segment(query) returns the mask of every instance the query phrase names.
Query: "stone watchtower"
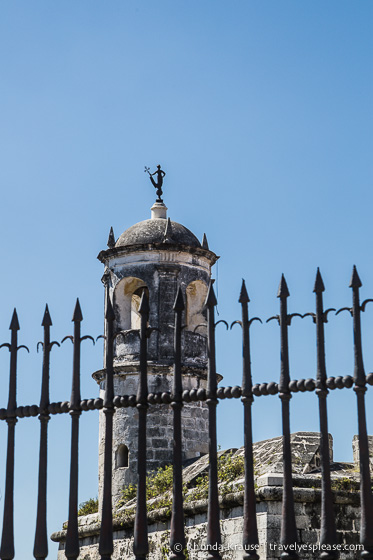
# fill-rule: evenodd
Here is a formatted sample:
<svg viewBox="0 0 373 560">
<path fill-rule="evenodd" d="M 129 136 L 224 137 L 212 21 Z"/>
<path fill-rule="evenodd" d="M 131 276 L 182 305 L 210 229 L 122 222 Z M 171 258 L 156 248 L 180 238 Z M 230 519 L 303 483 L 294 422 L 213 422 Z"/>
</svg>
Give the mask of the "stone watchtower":
<svg viewBox="0 0 373 560">
<path fill-rule="evenodd" d="M 206 320 L 203 309 L 211 273 L 211 268 L 218 258 L 208 247 L 205 234 L 201 244 L 191 231 L 182 225 L 167 218 L 167 208 L 159 198 L 151 209 L 151 218 L 133 225 L 115 241 L 112 230 L 108 242 L 109 249 L 101 252 L 97 257 L 105 266 L 104 280 L 106 297 L 110 297 L 115 313 L 115 331 L 123 331 L 123 336 L 116 337 L 114 360 L 114 390 L 116 395 L 136 395 L 139 370 L 139 339 L 140 317 L 138 312 L 141 295 L 145 289 L 149 299 L 149 327 L 156 327 L 148 340 L 148 382 L 149 392 L 171 391 L 173 376 L 174 303 L 178 285 L 182 288 L 185 305 L 182 338 L 182 368 L 184 389 L 206 387 L 207 367 Z M 120 408 L 115 411 L 113 434 L 113 501 L 117 500 L 124 485 L 137 482 L 137 408 Z M 152 470 L 171 462 L 173 435 L 171 406 L 163 405 L 150 405 L 148 411 L 147 434 L 147 470 Z M 185 460 L 200 456 L 208 451 L 207 406 L 200 401 L 183 405 L 182 414 L 183 455 Z M 104 434 L 103 412 L 100 413 L 99 450 L 99 498 L 101 502 L 103 478 Z M 100 387 L 101 397 L 105 388 L 105 371 L 101 370 L 93 374 Z"/>
</svg>

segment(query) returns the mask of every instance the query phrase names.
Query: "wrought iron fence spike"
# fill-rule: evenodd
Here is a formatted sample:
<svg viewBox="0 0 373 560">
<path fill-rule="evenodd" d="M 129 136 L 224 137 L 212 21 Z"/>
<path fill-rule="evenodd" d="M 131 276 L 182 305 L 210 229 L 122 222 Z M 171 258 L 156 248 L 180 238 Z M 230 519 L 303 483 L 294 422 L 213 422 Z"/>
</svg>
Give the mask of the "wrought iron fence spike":
<svg viewBox="0 0 373 560">
<path fill-rule="evenodd" d="M 280 314 L 279 318 L 281 341 L 281 369 L 279 387 L 279 396 L 281 400 L 283 435 L 283 490 L 282 507 L 281 530 L 281 544 L 286 545 L 297 542 L 297 534 L 295 518 L 294 501 L 292 479 L 292 463 L 290 433 L 290 404 L 291 394 L 289 388 L 290 379 L 289 362 L 288 332 L 289 320 L 287 309 L 287 299 L 289 291 L 283 274 L 282 276 L 277 296 L 280 298 Z M 286 559 L 298 559 L 298 553 L 294 551 L 287 553 Z"/>
<path fill-rule="evenodd" d="M 179 286 L 177 292 L 173 308 L 174 311 L 181 311 L 185 309 L 184 299 L 183 296 L 181 288 L 181 286 Z"/>
<path fill-rule="evenodd" d="M 338 558 L 338 554 L 333 548 L 337 541 L 336 527 L 333 506 L 333 499 L 331 487 L 330 466 L 329 443 L 327 407 L 327 399 L 328 391 L 326 383 L 327 375 L 326 370 L 324 325 L 327 317 L 327 313 L 330 309 L 324 312 L 323 305 L 323 291 L 325 291 L 324 283 L 316 289 L 317 279 L 314 290 L 316 297 L 316 312 L 315 316 L 316 330 L 317 362 L 317 370 L 316 393 L 318 397 L 320 430 L 320 456 L 322 479 L 321 499 L 320 544 L 329 546 L 328 555 L 328 559 L 331 560 Z M 323 552 L 319 558 L 324 558 Z"/>
<path fill-rule="evenodd" d="M 242 402 L 244 406 L 244 442 L 245 454 L 244 458 L 245 472 L 244 499 L 243 514 L 244 514 L 242 542 L 244 550 L 244 560 L 257 560 L 260 559 L 254 547 L 258 544 L 258 536 L 256 516 L 256 502 L 254 480 L 254 466 L 252 440 L 252 416 L 251 409 L 253 401 L 252 385 L 250 346 L 250 334 L 249 332 L 250 324 L 255 318 L 249 321 L 249 315 L 248 308 L 249 298 L 245 296 L 246 288 L 243 280 L 243 297 L 240 297 L 242 320 L 238 322 L 242 325 L 242 345 L 243 351 L 242 374 Z"/>
<path fill-rule="evenodd" d="M 105 421 L 104 467 L 103 478 L 103 495 L 101 513 L 101 521 L 99 547 L 99 552 L 102 560 L 110 560 L 113 552 L 113 524 L 112 501 L 112 452 L 113 430 L 113 417 L 115 410 L 113 401 L 114 397 L 113 376 L 114 336 L 114 317 L 108 291 L 106 304 L 107 303 L 105 347 L 105 367 L 106 371 L 104 405 L 103 409 Z"/>
<path fill-rule="evenodd" d="M 174 370 L 171 407 L 173 411 L 173 491 L 170 542 L 171 553 L 170 560 L 185 560 L 185 537 L 183 503 L 182 462 L 182 440 L 181 411 L 183 406 L 182 397 L 182 390 L 181 358 L 182 350 L 181 343 L 182 321 L 182 316 L 184 308 L 184 303 L 182 297 L 181 287 L 179 285 L 174 307 L 175 314 L 174 331 Z"/>
<path fill-rule="evenodd" d="M 72 319 L 73 322 L 81 322 L 83 319 L 83 317 L 80 305 L 79 298 L 77 298 L 75 307 Z"/>
<path fill-rule="evenodd" d="M 207 296 L 205 302 L 205 307 L 209 308 L 213 307 L 217 305 L 217 301 L 214 290 L 213 286 L 214 280 L 210 280 Z"/>
<path fill-rule="evenodd" d="M 142 296 L 139 311 L 141 317 L 140 332 L 140 371 L 137 395 L 138 423 L 138 459 L 137 463 L 138 469 L 137 504 L 136 508 L 134 534 L 134 541 L 133 550 L 137 560 L 145 560 L 149 550 L 148 537 L 147 517 L 146 494 L 146 472 L 147 420 L 147 410 L 148 406 L 147 397 L 148 393 L 147 370 L 147 325 L 149 317 L 149 305 L 147 295 L 144 289 Z"/>
<path fill-rule="evenodd" d="M 46 304 L 45 310 L 42 322 L 42 324 L 41 324 L 43 327 L 52 326 L 52 322 L 48 306 L 48 304 Z"/>
<path fill-rule="evenodd" d="M 216 364 L 215 331 L 215 307 L 217 303 L 213 288 L 213 282 L 210 281 L 209 289 L 206 301 L 207 312 L 208 334 L 207 343 L 208 351 L 207 403 L 209 416 L 208 428 L 209 432 L 209 479 L 208 496 L 207 529 L 207 544 L 209 549 L 208 560 L 221 560 L 221 556 L 219 551 L 221 544 L 219 499 L 218 492 L 217 448 L 217 424 L 216 417 L 218 400 L 216 395 L 217 387 Z"/>
<path fill-rule="evenodd" d="M 362 283 L 359 276 L 355 265 L 354 264 L 350 282 L 349 287 L 354 288 L 358 288 L 362 287 Z"/>
<path fill-rule="evenodd" d="M 14 309 L 13 315 L 10 327 L 11 332 L 10 357 L 9 394 L 6 419 L 8 428 L 6 468 L 6 479 L 5 484 L 4 507 L 3 524 L 0 551 L 0 558 L 7 560 L 12 560 L 15 554 L 14 543 L 14 470 L 15 448 L 15 426 L 17 422 L 16 412 L 17 406 L 16 394 L 17 384 L 17 347 L 19 324 L 16 309 Z"/>
<path fill-rule="evenodd" d="M 149 301 L 146 293 L 145 290 L 142 293 L 140 302 L 139 311 L 140 314 L 148 314 L 149 312 Z"/>
<path fill-rule="evenodd" d="M 318 266 L 317 270 L 315 282 L 313 290 L 314 293 L 320 293 L 325 291 L 325 288 L 324 284 L 320 271 L 319 267 Z"/>
<path fill-rule="evenodd" d="M 66 537 L 65 554 L 68 559 L 76 560 L 79 554 L 79 549 L 78 520 L 77 516 L 78 506 L 78 467 L 79 445 L 79 419 L 81 414 L 80 405 L 81 398 L 80 391 L 80 369 L 81 347 L 81 321 L 83 319 L 78 298 L 77 300 L 73 317 L 74 327 L 74 334 L 72 338 L 73 344 L 73 363 L 72 386 L 70 401 L 71 431 L 70 481 L 69 496 L 69 508 L 68 525 Z"/>
<path fill-rule="evenodd" d="M 109 295 L 107 298 L 106 304 L 106 308 L 105 317 L 107 321 L 113 321 L 115 317 L 115 316 L 112 304 Z"/>
<path fill-rule="evenodd" d="M 9 330 L 15 331 L 20 330 L 20 328 L 16 308 L 14 308 L 14 309 L 11 322 L 10 325 Z"/>
<path fill-rule="evenodd" d="M 353 314 L 353 332 L 355 364 L 354 369 L 354 387 L 357 397 L 358 427 L 359 441 L 360 483 L 361 517 L 360 543 L 365 547 L 360 557 L 369 558 L 373 558 L 373 499 L 371 486 L 370 465 L 369 448 L 367 431 L 365 401 L 366 383 L 366 378 L 363 360 L 361 328 L 361 311 L 359 290 L 362 284 L 359 277 L 355 266 L 354 265 L 350 286 L 352 288 Z"/>
<path fill-rule="evenodd" d="M 284 275 L 285 274 L 282 274 L 278 290 L 277 295 L 278 298 L 285 298 L 289 297 L 290 294 L 288 288 Z"/>
<path fill-rule="evenodd" d="M 245 280 L 243 279 L 242 278 L 241 292 L 240 290 L 239 300 L 238 300 L 241 304 L 246 302 L 247 303 L 251 302 L 246 288 Z"/>
<path fill-rule="evenodd" d="M 40 432 L 39 457 L 38 490 L 36 524 L 34 546 L 34 557 L 39 560 L 45 560 L 48 554 L 47 514 L 47 454 L 48 424 L 50 417 L 48 408 L 50 403 L 49 396 L 50 356 L 51 349 L 57 342 L 50 342 L 50 328 L 52 324 L 49 312 L 48 305 L 46 305 L 42 326 L 44 327 L 43 358 L 42 372 L 41 395 L 39 408 Z"/>
</svg>

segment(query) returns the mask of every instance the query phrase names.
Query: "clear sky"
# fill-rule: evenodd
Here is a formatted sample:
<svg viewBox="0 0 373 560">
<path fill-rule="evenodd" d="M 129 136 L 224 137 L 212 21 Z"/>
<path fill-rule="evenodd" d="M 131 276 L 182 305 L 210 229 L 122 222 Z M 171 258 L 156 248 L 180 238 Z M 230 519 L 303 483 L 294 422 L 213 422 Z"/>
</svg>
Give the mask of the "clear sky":
<svg viewBox="0 0 373 560">
<path fill-rule="evenodd" d="M 36 350 L 45 303 L 49 302 L 55 340 L 72 333 L 71 315 L 78 295 L 84 315 L 83 334 L 99 335 L 103 328 L 102 266 L 95 257 L 105 246 L 111 225 L 117 236 L 133 223 L 149 218 L 155 192 L 143 170 L 161 163 L 167 173 L 164 198 L 171 218 L 189 227 L 200 239 L 205 231 L 211 248 L 222 257 L 214 272 L 219 300 L 219 317 L 230 322 L 239 317 L 238 294 L 244 276 L 251 299 L 251 314 L 266 319 L 278 312 L 277 287 L 283 271 L 290 289 L 289 312 L 303 312 L 314 310 L 313 281 L 319 265 L 326 285 L 325 306 L 338 308 L 351 304 L 349 283 L 353 263 L 357 265 L 363 284 L 363 298 L 373 297 L 373 267 L 370 247 L 372 234 L 373 4 L 367 0 L 280 0 L 130 1 L 126 0 L 0 1 L 0 174 L 1 196 L 0 245 L 2 264 L 0 299 L 0 342 L 7 342 L 12 309 L 16 305 L 21 326 L 20 343 L 30 346 L 30 355 L 19 353 L 18 404 L 39 403 L 42 357 Z M 16 559 L 31 559 L 35 519 L 39 425 L 37 419 L 21 419 L 16 426 Z M 66 415 L 51 419 L 49 447 L 49 533 L 60 528 L 67 516 L 70 418 Z M 252 362 L 254 383 L 279 379 L 279 328 L 274 323 L 252 326 Z M 352 460 L 351 439 L 356 430 L 355 394 L 347 390 L 330 395 L 330 424 L 337 460 Z M 352 374 L 353 364 L 351 317 L 343 313 L 327 323 L 328 375 Z M 315 329 L 310 319 L 294 320 L 289 333 L 292 378 L 315 377 Z M 80 502 L 97 495 L 97 412 L 82 414 Z M 227 333 L 219 326 L 218 369 L 227 385 L 241 384 L 240 329 Z M 279 397 L 257 399 L 254 406 L 254 435 L 256 440 L 281 434 Z M 69 342 L 52 353 L 51 400 L 69 400 L 72 354 Z M 223 402 L 219 408 L 219 442 L 223 448 L 242 445 L 242 420 L 240 403 Z M 315 395 L 297 395 L 292 400 L 292 430 L 318 430 L 317 404 Z M 89 374 L 102 366 L 102 346 L 85 343 L 82 364 L 82 397 L 95 397 L 99 390 Z M 366 370 L 373 370 L 373 305 L 363 316 Z M 4 348 L 0 353 L 2 388 L 1 407 L 7 404 L 9 355 Z M 0 488 L 4 488 L 5 457 L 0 462 Z M 6 425 L 1 425 L 0 446 L 6 448 Z M 54 544 L 49 557 L 57 556 Z M 373 395 L 368 394 L 368 413 Z M 372 414 L 368 421 L 373 434 Z"/>
</svg>

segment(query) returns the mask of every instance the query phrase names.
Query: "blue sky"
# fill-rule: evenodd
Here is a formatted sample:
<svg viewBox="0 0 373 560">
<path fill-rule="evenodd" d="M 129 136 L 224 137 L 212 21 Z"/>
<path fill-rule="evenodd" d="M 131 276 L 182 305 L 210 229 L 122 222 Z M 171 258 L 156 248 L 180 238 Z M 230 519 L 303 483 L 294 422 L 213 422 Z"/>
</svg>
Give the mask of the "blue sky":
<svg viewBox="0 0 373 560">
<path fill-rule="evenodd" d="M 105 247 L 110 225 L 117 236 L 129 226 L 148 217 L 155 193 L 142 169 L 161 163 L 167 173 L 164 196 L 171 218 L 188 226 L 200 239 L 205 231 L 211 247 L 221 258 L 214 272 L 219 299 L 219 317 L 231 321 L 239 317 L 238 292 L 244 276 L 251 299 L 251 314 L 265 319 L 278 312 L 277 287 L 283 271 L 290 289 L 289 312 L 303 312 L 314 310 L 313 281 L 319 265 L 327 288 L 324 305 L 337 308 L 351 304 L 349 280 L 353 263 L 357 266 L 364 285 L 362 298 L 373 297 L 373 267 L 369 249 L 372 234 L 373 6 L 371 2 L 238 0 L 170 1 L 45 1 L 0 1 L 0 177 L 1 193 L 0 248 L 2 259 L 0 341 L 8 341 L 12 309 L 18 307 L 21 343 L 30 346 L 31 355 L 19 355 L 18 404 L 39 402 L 42 358 L 35 351 L 45 304 L 49 302 L 55 340 L 72 333 L 71 316 L 78 296 L 84 313 L 83 334 L 99 335 L 103 327 L 102 266 L 95 257 Z M 16 558 L 31 558 L 36 500 L 38 421 L 22 418 L 16 427 Z M 50 421 L 49 462 L 49 533 L 59 528 L 67 515 L 69 448 L 69 418 L 65 415 Z M 279 379 L 279 330 L 275 323 L 252 325 L 252 361 L 254 382 Z M 348 390 L 330 395 L 330 430 L 334 435 L 336 459 L 351 460 L 351 440 L 356 431 L 355 395 Z M 329 375 L 351 374 L 353 366 L 351 318 L 341 315 L 327 323 L 327 358 Z M 292 378 L 315 376 L 315 330 L 311 320 L 294 320 L 289 333 Z M 97 494 L 97 413 L 82 414 L 80 502 Z M 228 334 L 219 328 L 218 369 L 227 385 L 240 384 L 240 329 Z M 51 399 L 70 399 L 72 350 L 68 343 L 52 352 Z M 281 434 L 279 398 L 274 397 L 255 401 L 254 432 L 256 440 Z M 223 402 L 220 407 L 219 440 L 223 448 L 242 444 L 240 403 Z M 318 430 L 316 396 L 298 394 L 292 401 L 292 430 Z M 102 365 L 102 346 L 85 343 L 82 371 L 82 396 L 96 397 L 98 388 L 89 374 Z M 373 306 L 363 316 L 366 370 L 372 371 Z M 0 354 L 3 394 L 1 406 L 7 406 L 8 356 L 4 349 Z M 6 445 L 6 426 L 1 426 L 0 446 Z M 0 465 L 0 484 L 4 487 L 4 460 Z M 50 557 L 57 556 L 51 545 Z"/>
</svg>

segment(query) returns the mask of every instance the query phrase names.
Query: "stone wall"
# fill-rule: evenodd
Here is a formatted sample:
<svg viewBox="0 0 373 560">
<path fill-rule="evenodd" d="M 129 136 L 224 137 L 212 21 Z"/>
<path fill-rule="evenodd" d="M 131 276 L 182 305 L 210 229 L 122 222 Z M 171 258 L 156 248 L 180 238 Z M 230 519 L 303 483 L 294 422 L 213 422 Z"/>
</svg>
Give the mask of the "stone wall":
<svg viewBox="0 0 373 560">
<path fill-rule="evenodd" d="M 306 547 L 299 551 L 300 558 L 308 560 L 320 556 L 317 547 L 320 537 L 321 497 L 321 477 L 319 465 L 319 449 L 320 441 L 318 433 L 299 432 L 291 435 L 295 510 L 299 545 Z M 261 560 L 277 560 L 281 556 L 280 539 L 283 482 L 281 446 L 283 438 L 279 437 L 253 444 L 256 479 L 256 506 L 259 542 L 258 552 Z M 340 547 L 354 547 L 353 551 L 340 548 L 340 560 L 353 560 L 361 557 L 358 549 L 360 522 L 359 477 L 354 463 L 337 463 L 331 462 L 331 472 L 338 541 Z M 242 558 L 243 502 L 242 482 L 242 471 L 230 487 L 229 495 L 220 484 L 220 509 L 222 544 L 221 552 L 223 560 L 237 560 Z M 184 505 L 188 560 L 206 558 L 207 512 L 207 499 L 197 501 L 186 501 Z M 133 515 L 136 500 L 132 500 L 114 513 L 114 551 L 113 560 L 133 560 Z M 169 554 L 170 508 L 154 509 L 149 508 L 148 525 L 150 549 L 149 560 L 166 560 Z M 79 527 L 81 550 L 79 560 L 99 560 L 98 547 L 100 525 L 99 514 L 94 514 L 79 518 Z M 184 468 L 183 484 L 192 491 L 199 478 L 208 472 L 208 456 L 204 456 Z M 66 534 L 64 529 L 51 537 L 61 544 L 57 560 L 65 560 L 64 545 Z M 239 459 L 245 451 L 241 448 L 219 452 L 219 457 L 226 456 Z M 332 439 L 330 435 L 330 450 L 332 458 Z M 153 503 L 159 498 L 153 498 Z"/>
<path fill-rule="evenodd" d="M 121 496 L 121 491 L 125 485 L 136 483 L 137 477 L 138 421 L 138 412 L 135 407 L 117 408 L 114 416 L 113 437 L 113 467 L 112 490 L 114 505 Z M 173 458 L 173 412 L 171 407 L 166 405 L 149 405 L 147 417 L 147 468 L 149 472 L 172 462 Z M 183 461 L 198 457 L 208 452 L 208 411 L 207 406 L 203 401 L 185 403 L 182 409 L 182 436 L 184 442 Z M 115 376 L 115 394 L 120 395 L 137 393 L 138 374 L 120 374 Z M 148 375 L 149 392 L 160 392 L 171 391 L 173 380 L 171 372 L 158 374 L 154 373 L 154 367 L 153 372 Z M 104 413 L 100 410 L 99 435 L 99 501 L 101 505 L 103 487 L 104 439 L 105 430 L 102 417 Z M 190 373 L 183 376 L 184 388 L 191 389 L 206 388 L 206 380 L 204 376 Z M 128 466 L 122 467 L 118 465 L 118 450 L 124 444 L 128 450 Z M 103 398 L 104 391 L 103 384 L 99 395 Z"/>
<path fill-rule="evenodd" d="M 282 552 L 278 546 L 280 540 L 282 487 L 278 485 L 282 478 L 277 474 L 274 478 L 267 475 L 260 481 L 262 485 L 257 490 L 257 518 L 259 538 L 259 547 L 258 551 L 261 560 L 277 560 Z M 303 479 L 296 480 L 294 495 L 299 544 L 312 545 L 316 546 L 319 540 L 319 532 L 321 501 L 321 492 L 319 488 L 299 486 L 305 483 Z M 360 511 L 357 491 L 336 491 L 335 496 L 335 505 L 338 533 L 338 541 L 341 546 L 351 545 L 355 547 L 354 551 L 342 551 L 339 560 L 359 559 L 359 553 L 356 547 L 359 541 L 359 519 Z M 221 512 L 222 556 L 223 560 L 242 560 L 243 492 L 226 496 L 221 502 Z M 189 560 L 206 558 L 207 502 L 190 503 L 186 508 L 186 537 Z M 169 553 L 170 521 L 163 510 L 150 512 L 149 519 L 149 560 L 167 560 Z M 81 520 L 80 535 L 81 552 L 78 560 L 99 560 L 98 548 L 99 530 L 98 515 L 90 515 Z M 113 560 L 133 560 L 133 526 L 126 522 L 122 528 L 119 520 L 113 520 L 116 525 L 114 536 L 114 549 Z M 318 557 L 318 552 L 310 550 L 302 550 L 301 559 L 312 559 Z M 57 560 L 65 560 L 64 543 L 61 542 Z M 320 485 L 320 478 L 308 478 L 306 485 Z M 53 540 L 59 540 L 65 535 L 61 532 L 54 534 Z"/>
</svg>

